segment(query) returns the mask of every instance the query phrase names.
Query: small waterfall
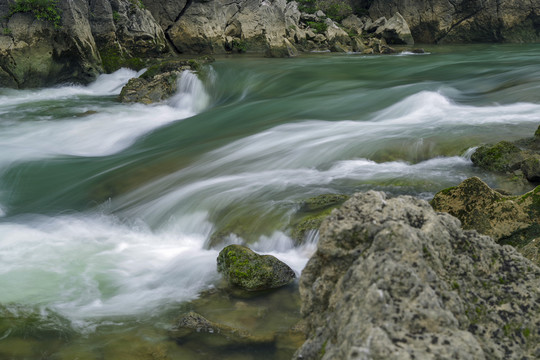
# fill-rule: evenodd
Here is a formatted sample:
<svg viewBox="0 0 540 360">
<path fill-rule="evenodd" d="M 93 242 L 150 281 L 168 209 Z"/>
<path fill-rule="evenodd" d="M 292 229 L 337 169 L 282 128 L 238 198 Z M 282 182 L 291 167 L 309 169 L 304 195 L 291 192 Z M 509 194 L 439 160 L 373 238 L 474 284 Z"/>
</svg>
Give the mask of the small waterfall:
<svg viewBox="0 0 540 360">
<path fill-rule="evenodd" d="M 205 89 L 204 85 L 197 75 L 190 71 L 184 71 L 178 79 L 178 89 L 176 94 L 168 100 L 169 106 L 179 109 L 186 110 L 195 114 L 200 112 L 206 108 L 209 104 L 210 98 Z"/>
<path fill-rule="evenodd" d="M 466 150 L 461 156 L 466 159 L 470 161 L 472 156 L 474 153 L 478 148 L 478 146 L 474 147 L 472 147 Z"/>
</svg>

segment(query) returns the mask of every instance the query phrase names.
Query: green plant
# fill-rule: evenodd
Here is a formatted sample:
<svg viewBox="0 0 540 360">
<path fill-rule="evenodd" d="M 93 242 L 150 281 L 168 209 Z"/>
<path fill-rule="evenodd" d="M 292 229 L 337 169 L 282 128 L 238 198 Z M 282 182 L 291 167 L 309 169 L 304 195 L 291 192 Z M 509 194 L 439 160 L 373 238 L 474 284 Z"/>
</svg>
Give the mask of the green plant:
<svg viewBox="0 0 540 360">
<path fill-rule="evenodd" d="M 3 35 L 11 35 L 12 33 L 11 29 L 7 28 L 3 28 L 3 32 L 2 30 Z"/>
<path fill-rule="evenodd" d="M 308 21 L 307 24 L 310 28 L 311 28 L 317 33 L 323 33 L 327 30 L 328 26 L 325 22 Z"/>
<path fill-rule="evenodd" d="M 240 53 L 245 53 L 247 49 L 247 44 L 245 41 L 241 40 L 233 39 L 232 44 L 232 48 Z"/>
<path fill-rule="evenodd" d="M 141 9 L 144 9 L 145 7 L 144 2 L 143 4 L 142 0 L 130 0 L 131 3 L 135 6 L 136 6 Z"/>
<path fill-rule="evenodd" d="M 11 17 L 14 13 L 24 13 L 28 12 L 33 14 L 36 19 L 50 22 L 56 28 L 61 28 L 61 11 L 58 6 L 58 0 L 17 0 L 12 4 L 10 6 L 10 11 L 7 17 Z"/>
<path fill-rule="evenodd" d="M 112 15 L 113 19 L 113 20 L 115 23 L 119 21 L 118 20 L 120 19 L 120 16 L 118 12 L 117 11 L 113 11 Z"/>
</svg>

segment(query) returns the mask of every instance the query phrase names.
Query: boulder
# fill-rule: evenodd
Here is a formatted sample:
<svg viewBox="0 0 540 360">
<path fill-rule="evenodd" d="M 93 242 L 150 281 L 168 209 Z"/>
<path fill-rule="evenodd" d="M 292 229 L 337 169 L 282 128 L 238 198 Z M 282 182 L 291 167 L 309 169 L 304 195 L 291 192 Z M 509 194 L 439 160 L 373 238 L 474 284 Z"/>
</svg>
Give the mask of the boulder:
<svg viewBox="0 0 540 360">
<path fill-rule="evenodd" d="M 403 17 L 400 13 L 396 13 L 395 15 L 388 20 L 384 22 L 384 25 L 380 26 L 376 29 L 375 34 L 377 34 L 384 38 L 388 44 L 400 44 L 413 45 L 414 41 L 411 32 L 407 23 Z"/>
<path fill-rule="evenodd" d="M 296 354 L 295 359 L 508 359 L 537 358 L 540 354 L 540 302 L 540 269 L 509 246 L 500 246 L 487 236 L 461 229 L 459 220 L 448 214 L 436 213 L 427 202 L 408 196 L 389 198 L 383 193 L 372 191 L 355 195 L 323 221 L 317 250 L 304 269 L 300 279 L 301 311 L 308 324 L 307 340 Z"/>
<path fill-rule="evenodd" d="M 431 203 L 436 211 L 446 212 L 458 218 L 461 222 L 464 229 L 473 229 L 490 236 L 499 243 L 515 245 L 520 249 L 536 238 L 540 237 L 540 186 L 524 195 L 513 196 L 504 195 L 492 189 L 478 178 L 474 177 L 466 180 L 457 186 L 440 191 L 434 197 Z"/>
<path fill-rule="evenodd" d="M 471 161 L 476 165 L 484 169 L 502 173 L 512 173 L 520 170 L 528 181 L 535 182 L 540 181 L 540 154 L 529 150 L 523 150 L 512 143 L 506 141 L 502 141 L 492 146 L 481 146 L 475 151 L 471 157 Z"/>
<path fill-rule="evenodd" d="M 201 61 L 191 60 L 168 60 L 152 66 L 147 69 L 140 77 L 130 79 L 127 84 L 123 87 L 119 96 L 120 101 L 126 103 L 131 103 L 136 102 L 146 104 L 156 103 L 167 99 L 176 93 L 178 82 L 183 71 L 200 71 L 202 64 L 212 61 L 211 57 L 209 60 L 202 59 Z"/>
<path fill-rule="evenodd" d="M 217 263 L 218 271 L 222 273 L 229 284 L 249 291 L 265 290 L 280 287 L 288 284 L 296 278 L 294 271 L 290 267 L 273 256 L 269 255 L 259 255 L 248 248 L 240 245 L 229 245 L 220 252 L 217 259 Z"/>
</svg>

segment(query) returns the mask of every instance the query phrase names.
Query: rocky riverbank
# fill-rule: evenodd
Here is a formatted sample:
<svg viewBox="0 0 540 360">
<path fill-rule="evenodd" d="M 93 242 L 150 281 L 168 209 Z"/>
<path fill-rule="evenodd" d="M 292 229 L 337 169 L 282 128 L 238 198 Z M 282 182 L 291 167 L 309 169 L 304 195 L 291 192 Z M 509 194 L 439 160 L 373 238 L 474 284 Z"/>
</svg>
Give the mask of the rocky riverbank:
<svg viewBox="0 0 540 360">
<path fill-rule="evenodd" d="M 0 86 L 18 88 L 37 87 L 66 82 L 89 83 L 101 72 L 111 72 L 123 66 L 140 69 L 157 58 L 194 54 L 217 54 L 251 52 L 273 57 L 294 56 L 301 52 L 320 51 L 375 53 L 393 53 L 392 44 L 467 42 L 539 42 L 540 6 L 524 0 L 500 4 L 494 1 L 461 1 L 457 3 L 441 0 L 425 4 L 419 1 L 377 1 L 341 0 L 330 3 L 309 1 L 263 0 L 209 1 L 123 0 L 45 0 L 38 2 L 27 0 L 10 0 L 0 5 Z"/>
<path fill-rule="evenodd" d="M 307 340 L 296 354 L 296 359 L 402 359 L 425 358 L 482 359 L 530 359 L 540 357 L 539 337 L 540 315 L 540 269 L 509 246 L 500 246 L 491 239 L 476 232 L 462 230 L 459 221 L 448 214 L 436 213 L 427 202 L 407 196 L 389 198 L 383 193 L 372 191 L 355 195 L 323 222 L 317 251 L 305 268 L 300 279 L 300 291 L 302 299 L 302 313 L 308 323 Z"/>
</svg>

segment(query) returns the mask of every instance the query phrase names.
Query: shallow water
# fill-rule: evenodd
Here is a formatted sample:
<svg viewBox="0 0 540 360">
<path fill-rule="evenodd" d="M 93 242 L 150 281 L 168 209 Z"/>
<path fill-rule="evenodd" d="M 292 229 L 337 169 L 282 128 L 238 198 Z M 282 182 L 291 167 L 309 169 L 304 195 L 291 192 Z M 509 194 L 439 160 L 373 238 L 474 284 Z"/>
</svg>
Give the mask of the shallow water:
<svg viewBox="0 0 540 360">
<path fill-rule="evenodd" d="M 472 149 L 479 144 L 531 136 L 540 123 L 540 45 L 484 45 L 426 48 L 428 55 L 375 56 L 316 54 L 290 59 L 271 59 L 248 57 L 220 58 L 208 68 L 202 80 L 186 72 L 180 80 L 180 93 L 165 103 L 156 105 L 122 104 L 115 100 L 121 88 L 136 73 L 127 69 L 102 77 L 87 87 L 71 85 L 47 89 L 17 91 L 0 88 L 0 273 L 2 316 L 0 323 L 0 357 L 14 359 L 211 358 L 218 355 L 231 359 L 290 358 L 295 346 L 282 340 L 273 349 L 234 346 L 195 338 L 180 344 L 167 336 L 173 319 L 187 309 L 197 308 L 204 316 L 259 332 L 277 332 L 285 336 L 298 317 L 298 298 L 294 288 L 254 299 L 241 299 L 214 289 L 221 287 L 214 260 L 223 244 L 210 244 L 211 233 L 232 224 L 247 227 L 245 239 L 229 236 L 227 242 L 247 242 L 256 250 L 280 257 L 299 274 L 315 248 L 316 237 L 299 246 L 290 239 L 290 223 L 299 209 L 299 200 L 325 193 L 351 193 L 373 189 L 430 199 L 436 191 L 456 184 L 471 176 L 479 176 L 491 185 L 517 192 L 525 190 L 474 167 L 468 158 Z M 189 302 L 212 289 L 219 295 L 204 295 L 208 303 Z M 247 319 L 239 314 L 256 314 Z"/>
</svg>

